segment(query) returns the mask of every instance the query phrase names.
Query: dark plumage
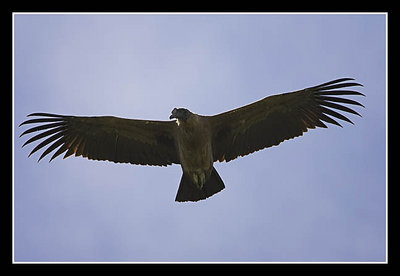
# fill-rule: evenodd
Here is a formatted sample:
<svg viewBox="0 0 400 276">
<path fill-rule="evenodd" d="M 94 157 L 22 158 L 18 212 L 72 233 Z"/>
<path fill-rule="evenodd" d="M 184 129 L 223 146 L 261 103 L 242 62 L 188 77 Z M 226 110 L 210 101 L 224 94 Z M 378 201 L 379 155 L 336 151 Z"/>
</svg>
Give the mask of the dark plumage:
<svg viewBox="0 0 400 276">
<path fill-rule="evenodd" d="M 285 140 L 300 136 L 309 129 L 319 127 L 326 128 L 325 122 L 341 126 L 335 119 L 343 120 L 352 123 L 348 118 L 336 111 L 342 111 L 361 116 L 357 112 L 343 104 L 363 106 L 359 103 L 343 96 L 364 95 L 359 92 L 347 89 L 361 84 L 353 82 L 351 78 L 342 78 L 298 91 L 270 96 L 248 105 L 213 116 L 203 116 L 195 114 L 184 108 L 175 108 L 169 118 L 177 121 L 156 121 L 125 119 L 109 116 L 91 117 L 58 115 L 45 113 L 34 113 L 29 115 L 37 118 L 25 121 L 19 125 L 38 124 L 22 133 L 21 136 L 35 132 L 40 132 L 25 142 L 23 146 L 39 140 L 44 139 L 31 151 L 30 155 L 42 148 L 45 148 L 38 161 L 55 150 L 49 161 L 64 153 L 64 158 L 73 155 L 95 160 L 106 160 L 118 163 L 164 166 L 174 164 L 182 164 L 183 174 L 175 201 L 196 201 L 209 197 L 226 187 L 212 164 L 216 161 L 228 161 L 280 143 Z"/>
</svg>

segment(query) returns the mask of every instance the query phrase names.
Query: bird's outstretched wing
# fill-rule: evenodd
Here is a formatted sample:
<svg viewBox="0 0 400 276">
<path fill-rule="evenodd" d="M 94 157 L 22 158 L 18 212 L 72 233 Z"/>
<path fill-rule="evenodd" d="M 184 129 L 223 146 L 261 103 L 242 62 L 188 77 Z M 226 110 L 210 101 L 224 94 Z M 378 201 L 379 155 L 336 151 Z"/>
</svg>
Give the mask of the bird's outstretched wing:
<svg viewBox="0 0 400 276">
<path fill-rule="evenodd" d="M 176 124 L 171 121 L 158 121 L 136 120 L 126 119 L 108 116 L 96 117 L 88 117 L 70 116 L 41 113 L 34 113 L 27 116 L 35 116 L 40 118 L 31 119 L 24 122 L 19 126 L 30 124 L 39 124 L 38 126 L 32 127 L 21 134 L 21 136 L 35 132 L 41 132 L 27 140 L 23 146 L 43 138 L 45 139 L 33 149 L 30 155 L 42 148 L 48 147 L 40 156 L 39 161 L 48 154 L 58 148 L 51 158 L 50 161 L 66 151 L 65 158 L 71 155 L 87 157 L 88 159 L 112 161 L 118 163 L 127 163 L 147 165 L 158 165 L 162 166 L 174 163 L 179 163 L 179 159 L 173 135 Z"/>
<path fill-rule="evenodd" d="M 251 104 L 226 112 L 213 116 L 208 117 L 212 128 L 213 137 L 212 142 L 214 161 L 229 161 L 240 156 L 244 156 L 258 150 L 280 144 L 282 141 L 300 136 L 309 129 L 317 127 L 326 128 L 325 122 L 341 126 L 334 118 L 353 123 L 347 118 L 334 110 L 337 110 L 352 113 L 360 116 L 357 112 L 342 104 L 346 104 L 364 106 L 353 100 L 341 97 L 351 95 L 364 95 L 359 92 L 345 89 L 354 86 L 362 86 L 361 84 L 353 82 L 351 78 L 343 78 L 321 84 L 316 86 L 293 92 L 270 96 Z"/>
</svg>

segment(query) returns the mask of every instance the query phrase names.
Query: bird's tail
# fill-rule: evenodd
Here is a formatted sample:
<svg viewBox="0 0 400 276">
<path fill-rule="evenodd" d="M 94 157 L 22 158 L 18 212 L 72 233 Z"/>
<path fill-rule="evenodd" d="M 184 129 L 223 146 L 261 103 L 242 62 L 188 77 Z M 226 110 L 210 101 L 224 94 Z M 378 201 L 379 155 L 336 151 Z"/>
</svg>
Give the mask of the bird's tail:
<svg viewBox="0 0 400 276">
<path fill-rule="evenodd" d="M 175 201 L 181 202 L 186 201 L 196 201 L 208 198 L 209 197 L 225 188 L 224 184 L 222 180 L 217 172 L 213 166 L 211 174 L 201 189 L 197 188 L 195 184 L 183 173 L 178 191 L 176 196 Z"/>
</svg>

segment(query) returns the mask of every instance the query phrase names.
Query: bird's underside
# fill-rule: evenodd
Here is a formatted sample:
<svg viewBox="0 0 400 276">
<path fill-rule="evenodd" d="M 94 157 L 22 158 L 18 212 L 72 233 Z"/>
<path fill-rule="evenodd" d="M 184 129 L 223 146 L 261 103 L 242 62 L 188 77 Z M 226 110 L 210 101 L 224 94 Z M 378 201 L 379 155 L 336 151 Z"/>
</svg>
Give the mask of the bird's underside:
<svg viewBox="0 0 400 276">
<path fill-rule="evenodd" d="M 229 161 L 256 151 L 279 144 L 284 141 L 301 135 L 309 129 L 319 127 L 326 128 L 326 123 L 338 125 L 337 119 L 353 123 L 338 111 L 361 115 L 348 106 L 354 105 L 361 106 L 363 105 L 347 97 L 364 95 L 348 88 L 362 85 L 349 78 L 342 78 L 319 85 L 297 91 L 267 97 L 251 104 L 236 109 L 212 116 L 197 115 L 184 108 L 175 108 L 170 117 L 174 121 L 158 121 L 127 119 L 109 116 L 92 117 L 59 115 L 44 113 L 34 113 L 27 116 L 36 118 L 27 120 L 19 125 L 38 124 L 23 132 L 21 136 L 32 133 L 38 133 L 26 141 L 23 146 L 41 140 L 39 144 L 31 151 L 30 155 L 39 150 L 45 148 L 38 161 L 54 151 L 50 161 L 62 154 L 66 157 L 73 155 L 95 160 L 104 160 L 120 163 L 165 166 L 175 163 L 181 165 L 183 173 L 175 201 L 197 201 L 209 197 L 226 187 L 212 164 L 216 161 Z"/>
</svg>

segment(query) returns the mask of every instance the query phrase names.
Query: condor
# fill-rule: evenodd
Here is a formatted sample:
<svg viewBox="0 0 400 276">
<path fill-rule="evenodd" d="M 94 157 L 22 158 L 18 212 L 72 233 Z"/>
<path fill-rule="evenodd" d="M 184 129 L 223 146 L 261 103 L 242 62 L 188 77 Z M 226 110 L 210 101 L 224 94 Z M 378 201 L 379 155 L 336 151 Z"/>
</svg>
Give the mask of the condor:
<svg viewBox="0 0 400 276">
<path fill-rule="evenodd" d="M 342 96 L 365 95 L 347 88 L 362 85 L 349 78 L 342 78 L 301 90 L 267 97 L 251 104 L 213 116 L 198 115 L 184 108 L 174 108 L 169 121 L 159 121 L 126 119 L 109 116 L 91 117 L 58 115 L 45 113 L 35 113 L 28 115 L 38 117 L 24 122 L 19 125 L 39 124 L 25 131 L 21 135 L 40 132 L 25 142 L 23 146 L 44 138 L 31 152 L 29 156 L 40 149 L 47 147 L 41 155 L 39 160 L 56 149 L 50 161 L 65 152 L 64 158 L 72 155 L 85 157 L 92 160 L 106 160 L 119 163 L 166 166 L 174 163 L 181 165 L 183 172 L 175 201 L 196 201 L 205 199 L 225 188 L 224 183 L 213 166 L 216 161 L 228 161 L 280 143 L 285 140 L 300 136 L 309 129 L 318 127 L 327 128 L 324 122 L 342 126 L 334 119 L 339 119 L 352 123 L 349 119 L 336 111 L 337 110 L 359 115 L 356 111 L 342 104 L 364 106 L 360 103 Z"/>
</svg>

